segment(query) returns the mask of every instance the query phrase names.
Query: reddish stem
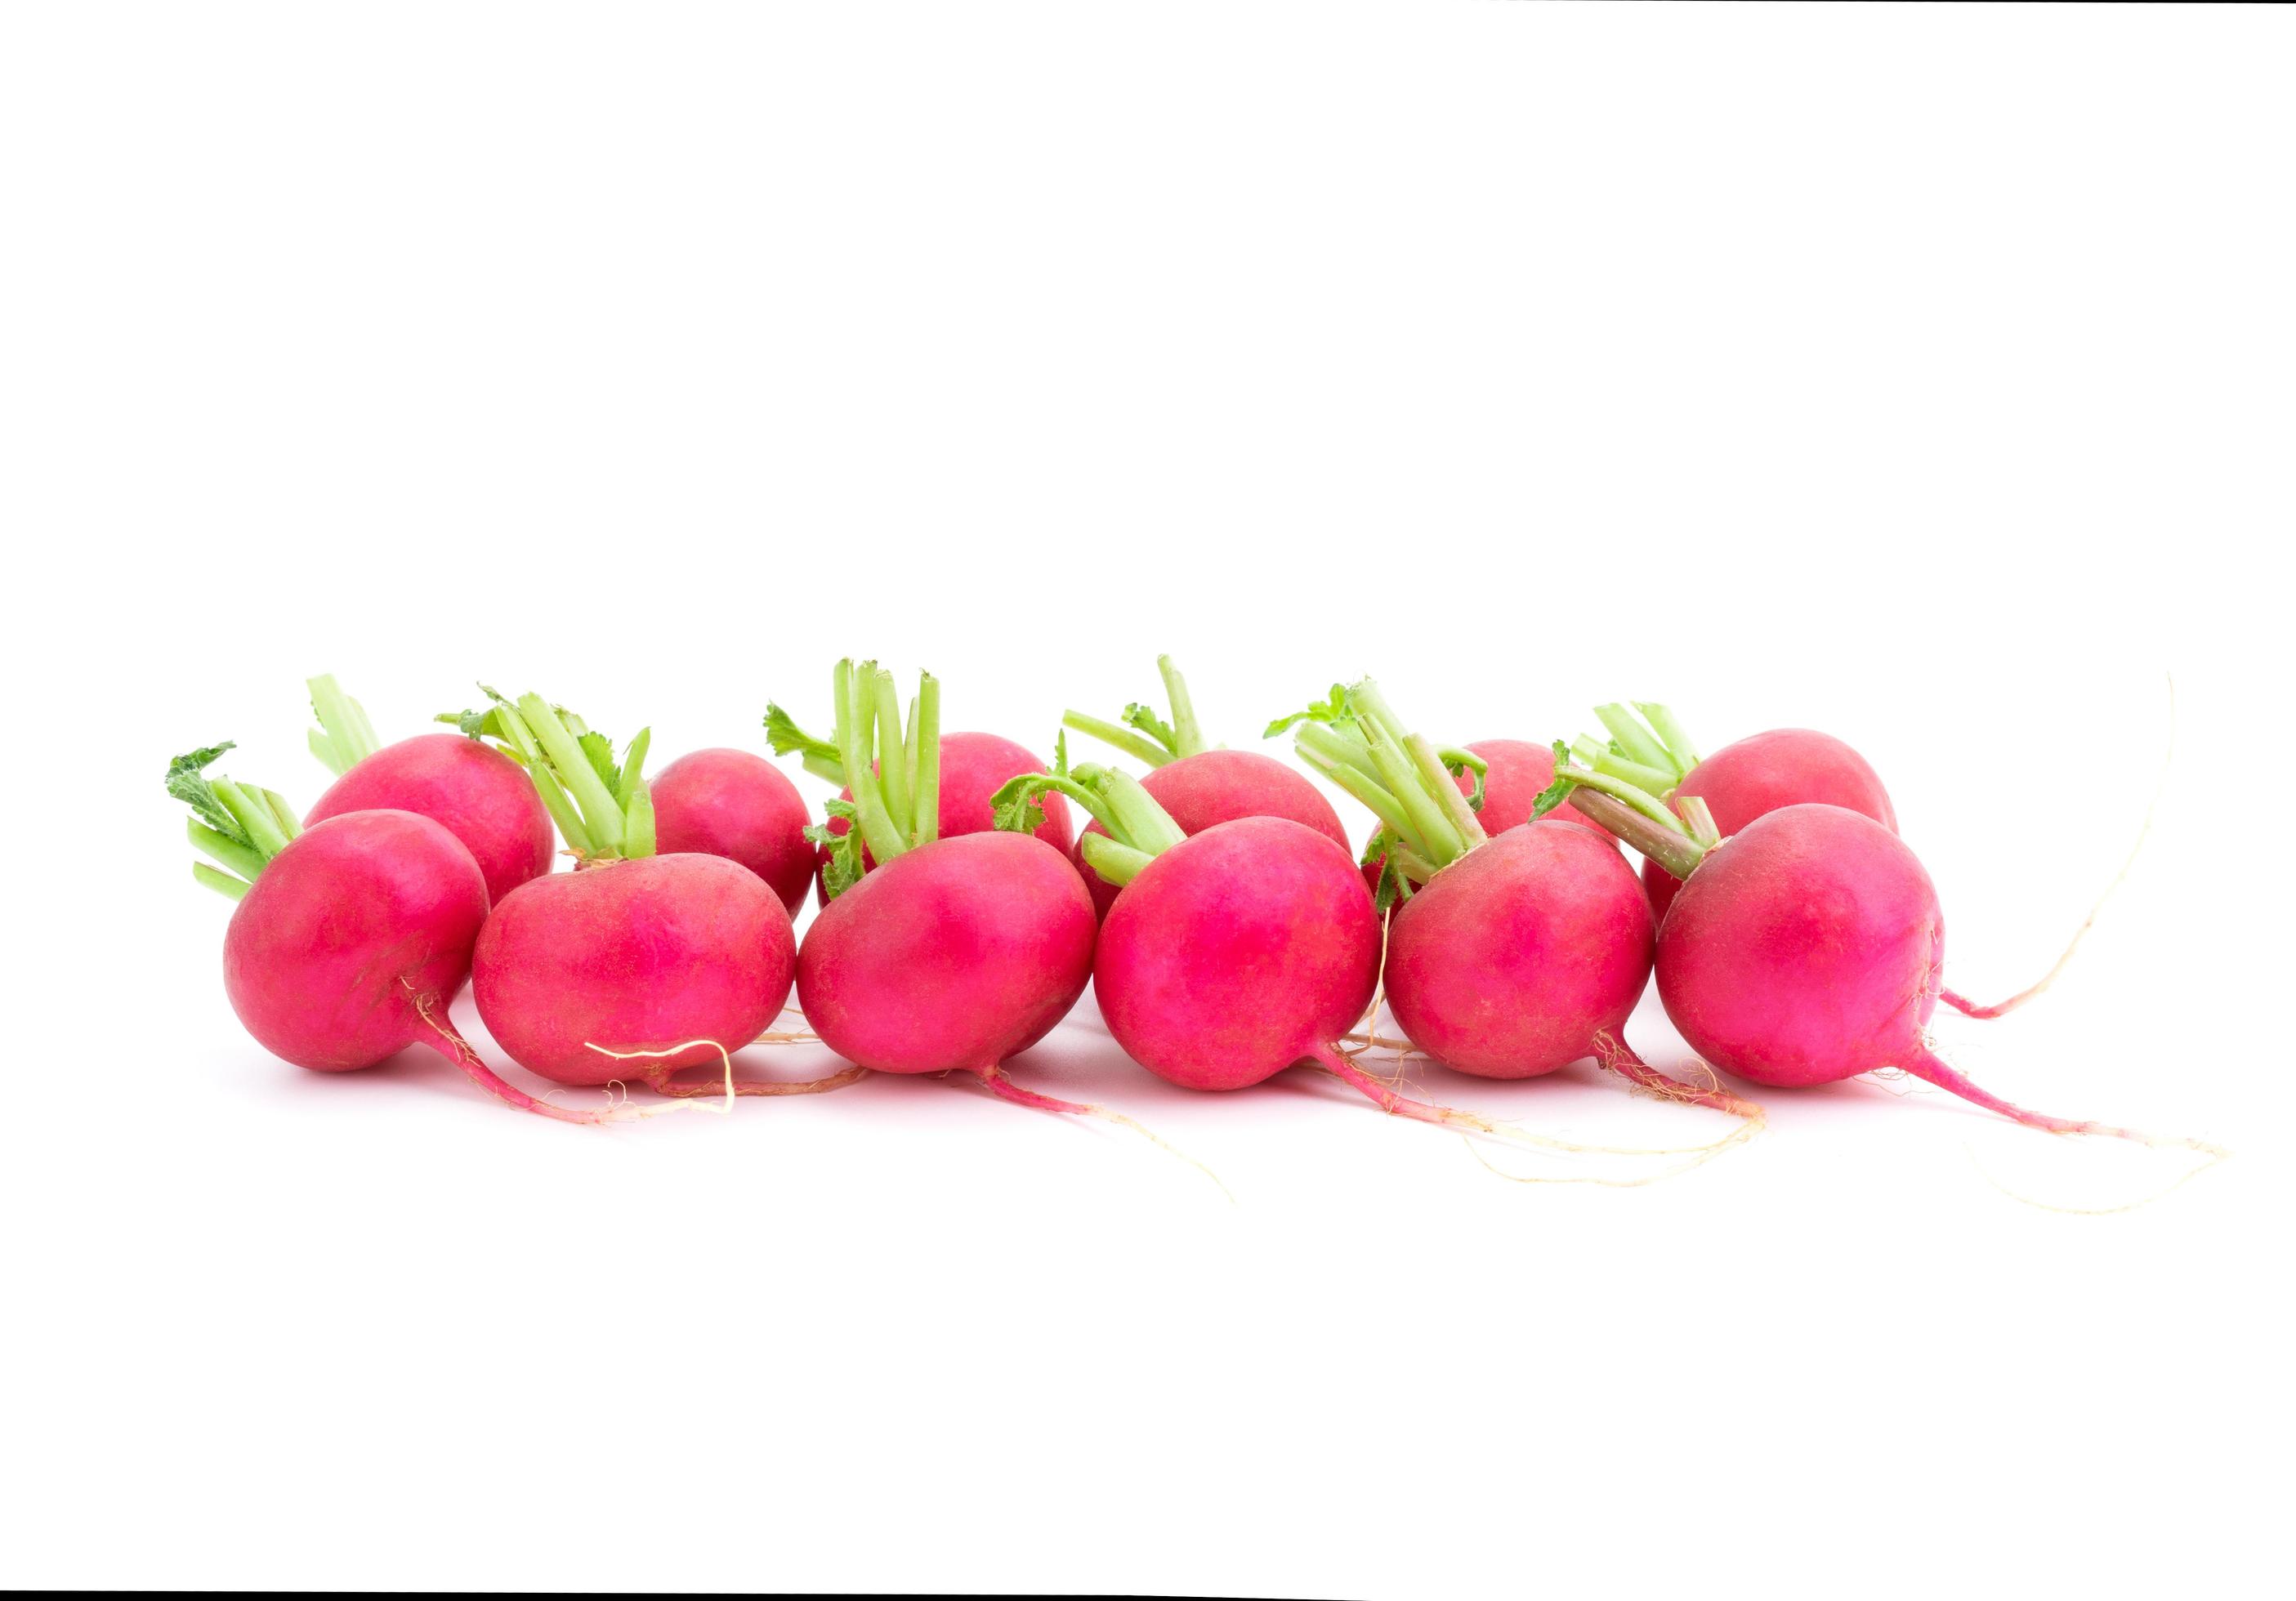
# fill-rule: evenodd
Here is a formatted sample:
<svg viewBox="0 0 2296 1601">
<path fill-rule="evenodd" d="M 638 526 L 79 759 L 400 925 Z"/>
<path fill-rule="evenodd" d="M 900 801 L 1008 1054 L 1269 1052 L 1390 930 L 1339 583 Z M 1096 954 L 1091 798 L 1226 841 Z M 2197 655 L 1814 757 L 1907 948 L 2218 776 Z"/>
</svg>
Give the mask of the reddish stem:
<svg viewBox="0 0 2296 1601">
<path fill-rule="evenodd" d="M 734 1095 L 767 1097 L 817 1094 L 846 1087 L 869 1075 L 872 1070 L 855 1065 L 822 1078 L 800 1082 L 768 1081 L 734 1079 L 731 1086 Z M 674 1070 L 663 1070 L 648 1076 L 643 1081 L 658 1094 L 682 1099 L 718 1097 L 726 1093 L 727 1086 L 724 1077 L 709 1082 L 679 1083 L 675 1081 Z"/>
<path fill-rule="evenodd" d="M 1389 1114 L 1439 1125 L 1491 1134 L 1499 1133 L 1498 1126 L 1476 1115 L 1439 1105 L 1421 1102 L 1401 1095 L 1326 1044 L 1315 1047 L 1306 1054 L 1320 1066 L 1374 1101 Z"/>
<path fill-rule="evenodd" d="M 2037 985 L 2002 1002 L 1987 1005 L 1973 1003 L 1949 988 L 1941 988 L 1939 998 L 1954 1009 L 1979 1021 L 1997 1018 L 2016 1009 L 2040 992 L 2042 986 Z"/>
<path fill-rule="evenodd" d="M 1980 1088 L 1924 1047 L 1911 1059 L 1900 1064 L 1906 1072 L 1949 1092 L 2022 1124 L 2057 1133 L 2103 1136 L 2125 1139 L 2153 1147 L 2175 1147 L 2221 1156 L 2227 1154 L 2223 1148 L 2209 1143 L 2185 1138 L 2161 1138 L 2122 1127 L 2062 1118 L 2027 1110 L 2006 1101 Z"/>
<path fill-rule="evenodd" d="M 1673 1078 L 1650 1066 L 1622 1041 L 1605 1030 L 1596 1033 L 1589 1048 L 1599 1065 L 1628 1080 L 1631 1084 L 1669 1100 L 1704 1107 L 1752 1122 L 1762 1122 L 1766 1115 L 1762 1108 L 1716 1085 L 1703 1088 Z"/>
<path fill-rule="evenodd" d="M 437 1037 L 425 1037 L 420 1041 L 433 1048 L 461 1069 L 479 1087 L 511 1107 L 563 1122 L 594 1125 L 626 1120 L 633 1114 L 626 1106 L 611 1106 L 585 1109 L 562 1107 L 532 1096 L 501 1078 L 480 1059 L 472 1047 L 447 1023 L 435 1014 L 432 999 L 426 996 L 417 998 L 417 1011 Z"/>
</svg>

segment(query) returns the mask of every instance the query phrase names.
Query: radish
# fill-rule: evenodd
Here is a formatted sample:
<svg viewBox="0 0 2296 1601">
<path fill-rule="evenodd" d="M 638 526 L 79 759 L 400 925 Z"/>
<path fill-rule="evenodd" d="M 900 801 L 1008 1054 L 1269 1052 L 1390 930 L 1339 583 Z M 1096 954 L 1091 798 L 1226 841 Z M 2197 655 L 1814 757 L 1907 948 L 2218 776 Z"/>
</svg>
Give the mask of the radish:
<svg viewBox="0 0 2296 1601">
<path fill-rule="evenodd" d="M 576 871 L 534 879 L 496 905 L 478 938 L 472 960 L 473 993 L 481 1017 L 502 1048 L 524 1067 L 562 1084 L 600 1085 L 627 1076 L 620 1063 L 634 1057 L 647 1060 L 640 1080 L 664 1092 L 679 1068 L 712 1062 L 757 1038 L 780 1013 L 791 990 L 795 941 L 783 902 L 753 871 L 719 855 L 657 853 L 654 813 L 642 769 L 651 736 L 641 730 L 617 763 L 609 740 L 531 693 L 513 703 L 488 690 L 494 700 L 476 731 L 504 739 L 519 757 L 578 863 Z M 775 1087 L 750 1085 L 747 1093 L 776 1093 Z"/>
<path fill-rule="evenodd" d="M 895 1074 L 968 1073 L 1005 1099 L 1043 1110 L 1098 1114 L 1101 1109 L 1038 1095 L 1012 1082 L 1002 1064 L 1043 1038 L 1075 1005 L 1090 975 L 1095 928 L 1090 899 L 1062 849 L 1042 837 L 990 830 L 941 837 L 939 683 L 924 674 L 904 732 L 891 675 L 871 662 L 840 661 L 833 674 L 834 742 L 822 741 L 850 783 L 850 799 L 830 802 L 831 822 L 811 832 L 829 854 L 823 878 L 826 905 L 812 923 L 798 958 L 797 991 L 808 1023 L 835 1053 L 863 1067 Z"/>
<path fill-rule="evenodd" d="M 1145 763 L 1150 769 L 1140 784 L 1188 837 L 1219 823 L 1253 816 L 1282 817 L 1312 829 L 1345 850 L 1349 841 L 1337 813 L 1316 788 L 1292 767 L 1261 754 L 1209 747 L 1199 726 L 1185 680 L 1168 655 L 1158 657 L 1158 668 L 1166 688 L 1171 720 L 1168 723 L 1137 702 L 1128 707 L 1119 724 L 1070 709 L 1063 716 L 1065 727 L 1103 740 Z M 1119 889 L 1096 875 L 1083 854 L 1083 836 L 1107 831 L 1096 820 L 1088 820 L 1070 855 L 1095 901 L 1096 914 L 1104 919 Z M 1533 797 L 1547 780 L 1542 779 L 1529 792 Z"/>
<path fill-rule="evenodd" d="M 1690 1046 L 1715 1067 L 1766 1086 L 1804 1088 L 1894 1066 L 2017 1122 L 2052 1131 L 2107 1135 L 2158 1143 L 2127 1129 L 2030 1112 L 1979 1088 L 1933 1053 L 1923 1034 L 1939 997 L 1945 928 L 1935 891 L 1922 864 L 1886 823 L 1850 808 L 1804 803 L 1773 809 L 1723 839 L 1702 797 L 1677 795 L 1680 815 L 1653 795 L 1618 775 L 1566 764 L 1550 794 L 1555 800 L 1576 790 L 1578 806 L 1683 882 L 1658 933 L 1655 969 L 1661 1003 Z"/>
<path fill-rule="evenodd" d="M 1612 703 L 1595 711 L 1611 736 L 1607 742 L 1586 736 L 1570 747 L 1579 764 L 1632 782 L 1646 793 L 1697 797 L 1704 802 L 1720 835 L 1732 835 L 1766 813 L 1791 804 L 1826 804 L 1859 813 L 1896 832 L 1895 809 L 1876 772 L 1853 748 L 1830 735 L 1808 729 L 1781 729 L 1750 736 L 1701 759 L 1667 706 L 1636 702 L 1643 722 L 1623 703 Z M 1642 874 L 1655 914 L 1662 920 L 1680 883 L 1655 861 L 1645 858 Z"/>
<path fill-rule="evenodd" d="M 996 825 L 992 797 L 1011 778 L 1038 770 L 1044 763 L 1019 744 L 991 733 L 962 731 L 939 735 L 938 803 L 932 834 L 939 839 L 992 831 Z M 798 754 L 808 773 L 840 787 L 837 805 L 831 806 L 826 835 L 816 838 L 832 842 L 846 834 L 855 797 L 838 744 L 807 734 L 780 706 L 769 704 L 765 722 L 769 741 L 776 755 Z M 884 699 L 865 708 L 888 749 L 903 748 L 899 702 L 887 674 L 881 687 Z M 1065 854 L 1073 837 L 1066 805 L 1054 798 L 1035 831 L 1037 837 Z M 816 896 L 825 907 L 832 894 L 827 879 L 833 844 L 820 842 L 816 862 Z M 915 775 L 897 771 L 882 778 L 884 793 L 903 801 L 915 786 Z M 865 844 L 857 861 L 865 872 L 874 863 L 872 848 Z M 919 709 L 913 700 L 908 712 L 913 722 Z"/>
<path fill-rule="evenodd" d="M 802 904 L 816 873 L 816 849 L 806 837 L 809 813 L 796 787 L 774 765 L 749 752 L 726 747 L 693 751 L 668 765 L 650 784 L 655 813 L 657 849 L 665 854 L 698 853 L 727 858 L 749 869 L 771 887 L 792 918 Z"/>
<path fill-rule="evenodd" d="M 1478 1076 L 1514 1079 L 1541 1075 L 1587 1057 L 1642 1089 L 1757 1121 L 1760 1110 L 1723 1090 L 1686 1085 L 1649 1068 L 1625 1043 L 1621 1031 L 1649 977 L 1653 940 L 1652 917 L 1631 869 L 1605 836 L 1575 823 L 1541 820 L 1488 836 L 1436 747 L 1406 727 L 1367 678 L 1301 715 L 1300 754 L 1375 813 L 1387 862 L 1382 887 L 1395 898 L 1383 971 L 1386 1000 L 1412 1044 L 1445 1065 Z"/>
<path fill-rule="evenodd" d="M 393 808 L 416 813 L 441 823 L 468 848 L 482 870 L 491 903 L 551 868 L 553 845 L 552 821 L 516 762 L 474 739 L 447 733 L 422 734 L 379 748 L 373 728 L 359 702 L 342 692 L 331 674 L 307 681 L 319 727 L 308 731 L 308 747 L 338 778 L 305 816 L 306 826 L 350 812 Z"/>
<path fill-rule="evenodd" d="M 226 742 L 176 757 L 167 774 L 168 791 L 191 806 L 190 841 L 220 865 L 194 864 L 195 878 L 237 902 L 225 940 L 225 983 L 233 1009 L 257 1042 L 290 1063 L 313 1071 L 339 1072 L 371 1067 L 416 1044 L 430 1047 L 449 1059 L 481 1088 L 513 1107 L 564 1121 L 595 1123 L 636 1115 L 625 1107 L 578 1111 L 536 1099 L 492 1074 L 447 1022 L 448 1007 L 470 975 L 473 947 L 489 914 L 485 878 L 469 850 L 439 821 L 406 810 L 349 812 L 302 828 L 278 793 L 203 772 L 233 746 Z"/>
</svg>

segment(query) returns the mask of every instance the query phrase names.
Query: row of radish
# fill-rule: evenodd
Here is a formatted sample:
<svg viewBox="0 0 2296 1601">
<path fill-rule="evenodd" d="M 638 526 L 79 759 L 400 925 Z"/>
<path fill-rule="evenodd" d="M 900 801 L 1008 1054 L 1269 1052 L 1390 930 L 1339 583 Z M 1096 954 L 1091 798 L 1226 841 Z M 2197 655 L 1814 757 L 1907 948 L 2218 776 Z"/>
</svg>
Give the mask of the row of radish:
<svg viewBox="0 0 2296 1601">
<path fill-rule="evenodd" d="M 871 662 L 836 665 L 825 739 L 769 707 L 767 742 L 838 792 L 818 821 L 778 767 L 740 749 L 697 750 L 647 779 L 648 733 L 621 747 L 542 697 L 496 695 L 439 731 L 381 747 L 364 710 L 327 678 L 312 680 L 312 750 L 338 777 L 301 820 L 277 792 L 209 774 L 228 744 L 177 757 L 167 787 L 192 807 L 197 877 L 238 902 L 225 938 L 226 992 L 242 1024 L 265 1048 L 307 1069 L 356 1070 L 426 1044 L 511 1105 L 587 1123 L 671 1110 L 700 1093 L 817 1091 L 878 1073 L 968 1073 L 1013 1101 L 1083 1112 L 1013 1082 L 1004 1066 L 1058 1025 L 1091 982 L 1113 1038 L 1141 1066 L 1187 1089 L 1239 1090 L 1301 1064 L 1324 1068 L 1397 1114 L 1488 1131 L 1481 1118 L 1406 1098 L 1362 1064 L 1359 1029 L 1381 991 L 1411 1049 L 1470 1075 L 1527 1079 L 1589 1058 L 1647 1090 L 1758 1120 L 1759 1109 L 1726 1088 L 1661 1075 L 1628 1048 L 1622 1028 L 1654 972 L 1664 1009 L 1706 1065 L 1757 1086 L 1800 1087 L 1897 1067 L 2023 1123 L 2059 1131 L 2129 1132 L 2023 1111 L 1972 1085 L 1931 1051 L 1923 1032 L 1939 1001 L 1985 1016 L 1941 985 L 1944 921 L 1873 769 L 1839 739 L 1802 729 L 1754 735 L 1702 759 L 1664 706 L 1601 707 L 1606 734 L 1548 747 L 1509 739 L 1440 747 L 1404 721 L 1366 679 L 1275 723 L 1306 766 L 1363 805 L 1374 829 L 1359 862 L 1325 795 L 1292 765 L 1209 743 L 1178 671 L 1162 660 L 1168 715 L 1136 704 L 1116 723 L 1070 712 L 1063 722 L 1146 768 L 1069 763 L 1065 731 L 1050 764 L 996 735 L 940 731 L 939 684 L 925 674 L 905 707 L 890 674 Z M 808 1025 L 850 1068 L 808 1084 L 677 1078 L 774 1033 L 793 991 Z M 518 1066 L 562 1087 L 644 1082 L 665 1099 L 576 1107 L 524 1092 L 489 1067 L 447 1019 L 466 980 L 488 1032 Z M 822 903 L 800 945 L 791 923 L 810 893 Z"/>
</svg>

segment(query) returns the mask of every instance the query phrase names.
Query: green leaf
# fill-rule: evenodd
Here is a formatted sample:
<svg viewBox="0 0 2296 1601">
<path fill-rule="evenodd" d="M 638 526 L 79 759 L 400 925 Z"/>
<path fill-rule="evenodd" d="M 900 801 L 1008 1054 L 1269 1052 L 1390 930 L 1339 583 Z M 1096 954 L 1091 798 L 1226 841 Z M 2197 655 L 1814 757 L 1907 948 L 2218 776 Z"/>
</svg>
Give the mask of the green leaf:
<svg viewBox="0 0 2296 1601">
<path fill-rule="evenodd" d="M 1177 735 L 1170 725 L 1157 715 L 1153 707 L 1136 702 L 1128 705 L 1122 717 L 1124 723 L 1145 734 L 1168 750 L 1177 756 L 1179 747 Z"/>
<path fill-rule="evenodd" d="M 609 795 L 620 798 L 620 768 L 614 759 L 612 741 L 602 733 L 585 730 L 578 734 L 578 743 L 585 760 Z"/>
<path fill-rule="evenodd" d="M 1488 764 L 1465 751 L 1444 751 L 1440 758 L 1447 771 L 1455 778 L 1470 772 L 1472 775 L 1472 785 L 1468 799 L 1470 809 L 1479 814 L 1483 809 L 1486 798 L 1485 776 Z"/>
<path fill-rule="evenodd" d="M 1274 738 L 1303 721 L 1333 725 L 1355 721 L 1355 715 L 1349 704 L 1346 685 L 1335 682 L 1331 687 L 1330 694 L 1326 701 L 1312 703 L 1304 709 L 1271 722 L 1262 734 L 1263 739 Z"/>
<path fill-rule="evenodd" d="M 835 744 L 811 735 L 801 729 L 778 704 L 769 703 L 764 723 L 769 743 L 776 755 L 798 754 L 834 762 L 840 761 L 840 752 Z"/>
<path fill-rule="evenodd" d="M 189 805 L 202 822 L 233 842 L 253 848 L 253 842 L 243 826 L 216 793 L 203 772 L 236 745 L 233 741 L 225 742 L 176 756 L 170 761 L 166 776 L 167 793 Z"/>
<path fill-rule="evenodd" d="M 1557 740 L 1552 745 L 1555 759 L 1555 780 L 1535 799 L 1529 821 L 1535 821 L 1544 817 L 1562 804 L 1578 786 L 1578 780 L 1570 775 L 1569 769 L 1571 759 L 1570 747 L 1566 741 Z"/>
<path fill-rule="evenodd" d="M 857 823 L 858 808 L 851 803 L 832 798 L 824 804 L 829 817 L 846 821 L 849 828 L 840 834 L 824 824 L 808 826 L 803 832 L 806 838 L 828 849 L 830 854 L 823 870 L 825 897 L 832 901 L 861 879 L 865 870 L 863 845 Z"/>
</svg>

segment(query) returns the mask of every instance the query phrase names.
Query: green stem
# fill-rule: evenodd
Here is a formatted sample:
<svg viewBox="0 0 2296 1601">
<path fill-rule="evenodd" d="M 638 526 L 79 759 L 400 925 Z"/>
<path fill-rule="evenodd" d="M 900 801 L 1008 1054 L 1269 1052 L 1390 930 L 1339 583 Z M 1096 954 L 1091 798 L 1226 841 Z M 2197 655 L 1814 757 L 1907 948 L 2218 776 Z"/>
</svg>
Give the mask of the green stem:
<svg viewBox="0 0 2296 1601">
<path fill-rule="evenodd" d="M 623 842 L 622 809 L 592 767 L 575 739 L 546 700 L 529 691 L 517 701 L 518 715 L 550 763 L 554 779 L 580 812 L 589 839 L 598 854 L 617 854 Z"/>
<path fill-rule="evenodd" d="M 1675 765 L 1664 744 L 1643 726 L 1626 705 L 1612 702 L 1595 708 L 1596 713 L 1625 756 L 1647 767 L 1672 772 Z"/>
<path fill-rule="evenodd" d="M 1384 729 L 1374 727 L 1370 753 L 1380 772 L 1382 786 L 1398 800 L 1410 820 L 1409 842 L 1435 864 L 1445 865 L 1464 853 L 1465 844 L 1450 823 L 1442 804 L 1419 782 L 1409 758 L 1393 743 Z M 1447 774 L 1443 778 L 1444 788 L 1452 788 Z"/>
<path fill-rule="evenodd" d="M 913 837 L 914 821 L 910 800 L 908 764 L 897 688 L 890 672 L 873 666 L 868 672 L 867 688 L 873 710 L 878 753 L 878 772 L 885 809 L 896 831 L 906 840 Z"/>
<path fill-rule="evenodd" d="M 1122 772 L 1089 765 L 1078 769 L 1078 777 L 1088 786 L 1100 789 L 1115 821 L 1110 833 L 1120 841 L 1152 855 L 1177 845 L 1187 835 L 1137 780 Z"/>
<path fill-rule="evenodd" d="M 913 711 L 907 755 L 913 773 L 914 838 L 918 845 L 934 843 L 939 837 L 940 756 L 940 685 L 935 675 L 926 673 L 920 674 L 919 690 Z"/>
<path fill-rule="evenodd" d="M 195 862 L 191 865 L 196 881 L 224 894 L 235 903 L 242 898 L 251 887 L 251 883 L 201 862 Z"/>
<path fill-rule="evenodd" d="M 1606 773 L 1572 769 L 1557 775 L 1568 778 L 1579 788 L 1606 794 L 1630 806 L 1655 824 L 1687 839 L 1687 829 L 1662 800 L 1628 781 Z M 1585 809 L 1574 797 L 1572 804 L 1584 813 Z"/>
<path fill-rule="evenodd" d="M 257 851 L 229 837 L 193 820 L 186 820 L 187 834 L 191 844 L 242 879 L 251 882 L 262 871 L 267 859 Z"/>
<path fill-rule="evenodd" d="M 1105 882 L 1119 887 L 1129 883 L 1153 861 L 1152 854 L 1122 844 L 1107 836 L 1087 833 L 1081 837 L 1080 849 L 1086 864 Z"/>
<path fill-rule="evenodd" d="M 857 813 L 855 822 L 872 856 L 881 864 L 907 849 L 908 840 L 897 828 L 885 805 L 871 741 L 875 724 L 873 688 L 874 663 L 855 664 L 850 658 L 840 660 L 833 673 L 833 694 L 836 707 L 834 736 Z"/>
<path fill-rule="evenodd" d="M 1570 795 L 1571 804 L 1583 816 L 1606 829 L 1677 878 L 1687 878 L 1702 860 L 1707 849 L 1686 834 L 1660 826 L 1638 808 L 1585 782 Z"/>
<path fill-rule="evenodd" d="M 288 841 L 259 788 L 252 794 L 226 778 L 217 777 L 210 781 L 216 794 L 249 837 L 266 862 L 285 847 Z"/>
<path fill-rule="evenodd" d="M 1332 764 L 1345 764 L 1374 781 L 1380 778 L 1379 772 L 1370 755 L 1369 747 L 1361 737 L 1325 724 L 1310 723 L 1299 725 L 1295 737 L 1295 747 L 1303 754 L 1311 751 Z"/>
<path fill-rule="evenodd" d="M 1685 730 L 1668 707 L 1660 703 L 1636 702 L 1636 707 L 1665 746 L 1678 780 L 1686 778 L 1702 759 Z"/>
<path fill-rule="evenodd" d="M 1661 795 L 1672 789 L 1679 782 L 1679 776 L 1671 771 L 1649 766 L 1605 747 L 1600 747 L 1600 753 L 1589 764 L 1595 771 L 1617 777 L 1651 792 Z"/>
<path fill-rule="evenodd" d="M 1168 655 L 1159 655 L 1157 666 L 1166 689 L 1177 755 L 1183 757 L 1201 753 L 1208 747 L 1195 714 L 1185 679 Z"/>
<path fill-rule="evenodd" d="M 339 777 L 378 749 L 379 741 L 364 709 L 357 700 L 342 692 L 332 674 L 323 674 L 306 681 L 313 708 L 323 731 L 311 744 L 314 751 Z"/>
<path fill-rule="evenodd" d="M 1160 767 L 1177 759 L 1173 752 L 1132 729 L 1072 709 L 1063 712 L 1063 726 L 1098 739 L 1152 767 Z"/>
<path fill-rule="evenodd" d="M 1327 760 L 1319 751 L 1309 747 L 1303 734 L 1294 748 L 1303 761 L 1373 812 L 1383 829 L 1404 839 L 1417 850 L 1424 846 L 1402 805 L 1382 786 L 1375 770 L 1368 773 L 1356 767 Z"/>
</svg>

